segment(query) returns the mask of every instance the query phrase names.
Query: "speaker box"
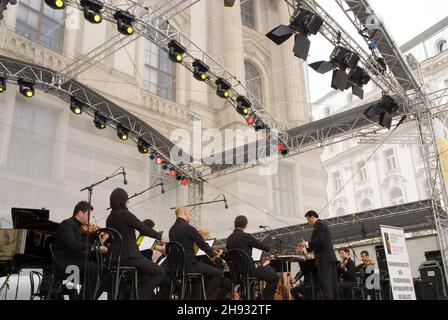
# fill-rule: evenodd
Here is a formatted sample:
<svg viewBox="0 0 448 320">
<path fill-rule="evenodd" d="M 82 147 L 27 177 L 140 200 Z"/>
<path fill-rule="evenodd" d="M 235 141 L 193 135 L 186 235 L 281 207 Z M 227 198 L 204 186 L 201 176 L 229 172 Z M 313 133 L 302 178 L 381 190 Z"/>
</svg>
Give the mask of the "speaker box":
<svg viewBox="0 0 448 320">
<path fill-rule="evenodd" d="M 433 282 L 424 281 L 420 280 L 414 280 L 414 286 L 417 300 L 437 300 L 438 298 L 436 286 Z"/>
</svg>

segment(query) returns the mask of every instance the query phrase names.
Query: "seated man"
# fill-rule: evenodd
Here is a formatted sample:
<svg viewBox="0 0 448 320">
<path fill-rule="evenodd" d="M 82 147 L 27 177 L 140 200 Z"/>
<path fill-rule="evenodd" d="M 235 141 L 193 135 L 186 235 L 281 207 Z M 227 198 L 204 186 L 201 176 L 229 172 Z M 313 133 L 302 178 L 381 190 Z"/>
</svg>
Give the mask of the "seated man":
<svg viewBox="0 0 448 320">
<path fill-rule="evenodd" d="M 81 231 L 81 225 L 88 225 L 88 216 L 93 209 L 87 201 L 81 201 L 75 206 L 72 217 L 63 221 L 58 227 L 53 248 L 54 257 L 52 271 L 56 277 L 66 278 L 66 268 L 71 265 L 79 267 L 80 273 L 80 281 L 82 285 L 82 290 L 79 297 L 87 299 L 97 299 L 98 297 L 93 297 L 98 275 L 96 263 L 91 261 L 87 262 L 88 274 L 89 275 L 86 286 L 83 284 L 86 264 L 86 249 L 89 249 L 89 257 L 93 258 L 96 250 L 102 253 L 107 253 L 108 249 L 104 246 L 94 246 L 90 244 L 87 247 L 87 234 Z M 102 243 L 107 239 L 107 235 L 102 235 Z M 93 237 L 90 237 L 89 242 L 93 244 Z M 100 294 L 101 290 L 97 293 Z"/>
<path fill-rule="evenodd" d="M 185 253 L 185 271 L 188 273 L 202 273 L 206 278 L 206 295 L 208 300 L 216 300 L 218 291 L 223 273 L 223 271 L 214 266 L 200 262 L 196 260 L 194 248 L 195 244 L 209 256 L 214 261 L 216 254 L 204 240 L 195 228 L 189 224 L 189 210 L 183 206 L 176 207 L 175 213 L 177 218 L 174 224 L 169 231 L 169 238 L 170 242 L 178 242 L 183 246 Z"/>
<path fill-rule="evenodd" d="M 236 249 L 240 249 L 246 252 L 252 258 L 252 249 L 255 248 L 265 251 L 270 251 L 270 248 L 251 235 L 244 232 L 245 228 L 247 227 L 248 221 L 245 216 L 237 216 L 234 222 L 235 231 L 227 238 L 226 246 L 227 250 Z M 263 298 L 266 300 L 274 300 L 275 294 L 279 279 L 275 271 L 272 267 L 268 266 L 255 268 L 254 263 L 250 264 L 249 274 L 267 282 L 263 294 Z"/>
</svg>

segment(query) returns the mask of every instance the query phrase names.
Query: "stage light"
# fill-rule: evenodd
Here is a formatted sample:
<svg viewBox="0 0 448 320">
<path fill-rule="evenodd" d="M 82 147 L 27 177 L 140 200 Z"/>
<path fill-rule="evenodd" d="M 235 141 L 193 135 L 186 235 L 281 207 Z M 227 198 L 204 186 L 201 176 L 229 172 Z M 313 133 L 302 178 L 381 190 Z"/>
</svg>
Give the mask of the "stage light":
<svg viewBox="0 0 448 320">
<path fill-rule="evenodd" d="M 183 178 L 181 181 L 181 183 L 183 186 L 187 186 L 189 182 L 187 179 Z"/>
<path fill-rule="evenodd" d="M 157 154 L 157 153 L 153 151 L 153 152 L 150 153 L 149 157 L 152 161 L 153 160 L 156 158 Z"/>
<path fill-rule="evenodd" d="M 263 130 L 267 128 L 267 126 L 261 119 L 257 119 L 255 122 L 254 126 L 255 130 L 256 131 Z"/>
<path fill-rule="evenodd" d="M 31 80 L 26 80 L 21 78 L 18 80 L 19 88 L 19 92 L 24 96 L 28 98 L 30 98 L 34 96 L 35 95 L 35 91 L 34 88 L 35 82 Z"/>
<path fill-rule="evenodd" d="M 98 24 L 102 22 L 102 18 L 101 11 L 103 8 L 103 3 L 99 1 L 95 0 L 81 0 L 80 4 L 83 8 L 84 14 L 85 19 L 94 24 Z"/>
<path fill-rule="evenodd" d="M 250 116 L 246 118 L 246 121 L 248 125 L 252 125 L 254 124 L 256 119 L 255 120 L 255 115 L 254 114 L 250 115 Z"/>
<path fill-rule="evenodd" d="M 220 78 L 215 81 L 217 88 L 216 94 L 220 97 L 225 99 L 229 98 L 230 94 L 229 90 L 231 89 L 231 85 L 229 82 L 222 78 Z"/>
<path fill-rule="evenodd" d="M 194 78 L 200 81 L 205 81 L 207 78 L 207 72 L 209 71 L 209 67 L 202 61 L 197 59 L 193 63 L 194 70 L 193 72 Z"/>
<path fill-rule="evenodd" d="M 176 168 L 170 168 L 169 175 L 172 177 L 176 177 L 177 173 L 178 172 L 174 169 Z"/>
<path fill-rule="evenodd" d="M 129 129 L 120 124 L 117 127 L 117 135 L 121 140 L 125 141 L 129 139 Z"/>
<path fill-rule="evenodd" d="M 97 111 L 94 114 L 94 123 L 96 128 L 101 129 L 105 129 L 107 125 L 107 120 L 108 120 L 106 116 Z"/>
<path fill-rule="evenodd" d="M 309 35 L 316 35 L 320 29 L 323 23 L 323 19 L 314 13 L 303 8 L 297 7 L 290 19 L 290 23 L 288 26 L 284 25 L 281 25 L 275 28 L 265 35 L 279 46 L 290 38 L 296 32 L 293 51 L 295 56 L 304 60 L 306 60 L 308 56 L 310 47 L 310 41 L 308 38 Z"/>
<path fill-rule="evenodd" d="M 118 10 L 114 15 L 114 17 L 117 21 L 117 30 L 124 35 L 131 35 L 135 32 L 133 25 L 132 25 L 135 20 L 135 16 L 126 11 Z"/>
<path fill-rule="evenodd" d="M 45 0 L 45 3 L 50 7 L 55 10 L 64 9 L 65 7 L 65 2 L 62 0 Z"/>
<path fill-rule="evenodd" d="M 236 102 L 237 100 L 237 108 L 236 108 L 238 112 L 239 113 L 244 116 L 247 116 L 250 112 L 251 103 L 246 97 L 242 96 L 238 96 Z"/>
<path fill-rule="evenodd" d="M 279 143 L 277 146 L 277 151 L 281 153 L 283 155 L 287 155 L 289 151 L 288 152 L 288 148 L 282 143 Z"/>
<path fill-rule="evenodd" d="M 168 165 L 167 161 L 163 161 L 162 166 L 162 170 L 168 170 Z"/>
<path fill-rule="evenodd" d="M 162 165 L 163 161 L 163 159 L 159 154 L 155 159 L 155 163 L 158 165 Z"/>
<path fill-rule="evenodd" d="M 176 178 L 178 181 L 181 181 L 183 178 L 181 174 L 177 173 Z"/>
<path fill-rule="evenodd" d="M 71 96 L 70 106 L 70 110 L 75 114 L 78 115 L 82 114 L 83 110 L 84 103 L 83 103 L 77 99 L 73 96 Z"/>
<path fill-rule="evenodd" d="M 394 114 L 398 112 L 399 107 L 394 98 L 390 97 L 392 96 L 385 95 L 380 102 L 369 107 L 363 114 L 369 119 L 376 122 L 383 127 L 390 130 Z"/>
<path fill-rule="evenodd" d="M 170 60 L 176 63 L 181 63 L 183 60 L 183 55 L 185 54 L 186 50 L 186 48 L 180 44 L 180 43 L 175 40 L 171 40 L 168 45 L 169 51 L 168 53 L 169 55 Z"/>
<path fill-rule="evenodd" d="M 138 140 L 137 145 L 139 152 L 143 154 L 147 154 L 149 151 L 149 144 L 141 137 L 139 137 Z"/>
<path fill-rule="evenodd" d="M 2 93 L 6 91 L 6 79 L 8 79 L 4 76 L 0 76 L 0 93 Z"/>
<path fill-rule="evenodd" d="M 352 68 L 348 74 L 349 83 L 348 84 L 349 87 L 352 87 L 352 93 L 357 96 L 361 99 L 363 99 L 364 95 L 364 91 L 363 91 L 362 87 L 370 82 L 370 76 L 366 70 L 358 66 L 357 66 L 353 68 Z"/>
<path fill-rule="evenodd" d="M 224 0 L 224 6 L 227 7 L 233 7 L 235 3 L 235 0 Z"/>
</svg>

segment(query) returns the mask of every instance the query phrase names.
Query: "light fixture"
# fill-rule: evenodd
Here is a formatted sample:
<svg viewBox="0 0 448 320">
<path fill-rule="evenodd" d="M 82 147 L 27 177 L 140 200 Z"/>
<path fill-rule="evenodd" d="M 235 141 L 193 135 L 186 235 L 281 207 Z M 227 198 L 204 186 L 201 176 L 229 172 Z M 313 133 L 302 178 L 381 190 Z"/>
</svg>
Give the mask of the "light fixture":
<svg viewBox="0 0 448 320">
<path fill-rule="evenodd" d="M 170 167 L 169 175 L 172 177 L 176 177 L 177 173 L 176 169 L 173 167 L 171 169 Z"/>
<path fill-rule="evenodd" d="M 207 80 L 207 72 L 209 71 L 209 67 L 202 61 L 197 59 L 197 60 L 194 61 L 192 65 L 194 69 L 193 74 L 194 78 L 200 81 L 204 81 Z"/>
<path fill-rule="evenodd" d="M 289 151 L 288 152 L 288 148 L 282 143 L 279 143 L 277 146 L 277 151 L 281 153 L 283 156 L 287 155 Z"/>
<path fill-rule="evenodd" d="M 118 10 L 114 15 L 114 17 L 117 21 L 117 30 L 124 35 L 131 35 L 135 32 L 133 25 L 132 25 L 135 20 L 135 16 L 126 11 Z"/>
<path fill-rule="evenodd" d="M 24 96 L 28 98 L 30 98 L 34 96 L 35 95 L 35 91 L 34 88 L 35 82 L 31 80 L 28 80 L 20 78 L 18 81 L 19 87 L 19 92 Z"/>
<path fill-rule="evenodd" d="M 184 178 L 181 180 L 181 184 L 184 186 L 187 186 L 189 182 L 186 178 Z"/>
<path fill-rule="evenodd" d="M 233 7 L 235 3 L 235 0 L 224 0 L 224 6 L 227 7 Z"/>
<path fill-rule="evenodd" d="M 84 103 L 83 103 L 73 96 L 71 96 L 70 100 L 70 109 L 74 114 L 78 115 L 82 114 L 84 105 Z"/>
<path fill-rule="evenodd" d="M 81 0 L 80 4 L 83 8 L 84 14 L 85 19 L 94 24 L 98 24 L 102 22 L 102 18 L 101 11 L 103 8 L 103 3 L 99 1 L 95 0 Z"/>
<path fill-rule="evenodd" d="M 157 154 L 157 153 L 153 151 L 153 152 L 150 153 L 149 157 L 152 161 L 153 160 L 156 158 Z"/>
<path fill-rule="evenodd" d="M 117 135 L 121 140 L 125 141 L 129 139 L 129 129 L 120 124 L 117 127 Z"/>
<path fill-rule="evenodd" d="M 162 166 L 162 170 L 168 170 L 168 162 L 167 161 L 163 161 Z"/>
<path fill-rule="evenodd" d="M 390 97 L 392 96 L 385 95 L 382 99 L 378 104 L 374 104 L 367 108 L 364 114 L 367 118 L 373 121 L 378 122 L 379 125 L 390 130 L 394 114 L 396 114 L 399 108 L 394 98 Z"/>
<path fill-rule="evenodd" d="M 94 123 L 96 128 L 101 129 L 105 129 L 107 125 L 107 120 L 108 120 L 106 116 L 102 114 L 98 111 L 97 110 L 94 114 Z"/>
<path fill-rule="evenodd" d="M 163 161 L 163 158 L 159 155 L 157 155 L 155 159 L 155 163 L 158 165 L 162 165 Z"/>
<path fill-rule="evenodd" d="M 297 7 L 290 18 L 290 22 L 289 26 L 281 25 L 275 28 L 265 35 L 279 46 L 290 38 L 295 32 L 295 41 L 293 51 L 295 56 L 304 60 L 306 60 L 308 56 L 310 47 L 310 41 L 307 37 L 312 34 L 316 35 L 320 29 L 323 23 L 323 19 L 318 15 L 308 10 L 298 7 Z"/>
<path fill-rule="evenodd" d="M 65 7 L 65 2 L 62 0 L 45 0 L 45 3 L 50 7 L 55 10 L 64 9 Z"/>
<path fill-rule="evenodd" d="M 361 99 L 363 99 L 364 95 L 364 91 L 363 91 L 362 87 L 370 82 L 371 78 L 367 71 L 359 66 L 355 66 L 357 67 L 352 68 L 348 74 L 348 87 L 352 87 L 352 93 L 357 96 Z"/>
<path fill-rule="evenodd" d="M 238 96 L 236 102 L 237 100 L 237 112 L 244 116 L 247 116 L 250 112 L 251 103 L 246 97 L 242 96 Z"/>
<path fill-rule="evenodd" d="M 175 40 L 171 40 L 168 45 L 169 51 L 168 53 L 170 60 L 176 63 L 181 63 L 183 60 L 183 55 L 185 54 L 186 50 L 186 48 L 179 43 L 179 42 Z"/>
<path fill-rule="evenodd" d="M 181 181 L 183 178 L 181 174 L 177 173 L 176 178 L 178 181 Z"/>
<path fill-rule="evenodd" d="M 7 80 L 6 76 L 0 76 L 0 93 L 5 92 L 6 90 L 6 80 Z"/>
<path fill-rule="evenodd" d="M 250 116 L 246 118 L 246 121 L 248 125 L 253 125 L 255 123 L 256 119 L 255 114 L 251 114 Z"/>
<path fill-rule="evenodd" d="M 215 83 L 217 87 L 216 94 L 220 97 L 225 99 L 229 98 L 230 94 L 229 90 L 231 89 L 231 85 L 229 82 L 222 78 L 218 78 L 215 82 Z"/>
<path fill-rule="evenodd" d="M 257 119 L 254 124 L 255 131 L 263 130 L 267 128 L 267 126 L 261 119 Z"/>
<path fill-rule="evenodd" d="M 140 153 L 145 154 L 147 154 L 149 151 L 149 144 L 141 137 L 138 138 L 137 147 Z"/>
</svg>

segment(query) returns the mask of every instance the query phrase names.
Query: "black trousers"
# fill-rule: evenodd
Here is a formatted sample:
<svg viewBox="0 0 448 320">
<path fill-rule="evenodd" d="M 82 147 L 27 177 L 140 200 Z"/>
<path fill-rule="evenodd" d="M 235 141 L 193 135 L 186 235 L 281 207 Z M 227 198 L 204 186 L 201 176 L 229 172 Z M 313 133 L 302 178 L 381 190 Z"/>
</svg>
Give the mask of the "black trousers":
<svg viewBox="0 0 448 320">
<path fill-rule="evenodd" d="M 221 283 L 221 279 L 223 276 L 223 271 L 218 268 L 204 263 L 199 262 L 187 263 L 186 272 L 189 273 L 201 273 L 205 276 L 206 284 L 206 295 L 208 300 L 217 300 L 218 290 Z"/>
<path fill-rule="evenodd" d="M 275 295 L 279 279 L 279 278 L 276 272 L 273 268 L 269 266 L 264 266 L 266 267 L 261 267 L 255 268 L 251 270 L 250 275 L 258 278 L 266 282 L 266 285 L 263 291 L 263 299 L 266 300 L 274 300 Z"/>
<path fill-rule="evenodd" d="M 339 298 L 345 300 L 353 300 L 352 289 L 352 288 L 356 286 L 356 283 L 353 281 L 343 281 L 345 282 L 340 282 L 338 283 L 339 291 Z"/>
<path fill-rule="evenodd" d="M 337 300 L 339 296 L 338 291 L 338 284 L 336 262 L 320 262 L 318 265 L 318 272 L 319 284 L 321 289 L 322 295 L 322 300 Z"/>
<path fill-rule="evenodd" d="M 132 266 L 137 268 L 140 275 L 142 284 L 139 295 L 139 300 L 147 300 L 152 299 L 154 295 L 154 291 L 164 279 L 166 273 L 164 268 L 145 258 L 141 257 L 142 258 L 128 258 L 122 261 L 122 266 Z"/>
</svg>

